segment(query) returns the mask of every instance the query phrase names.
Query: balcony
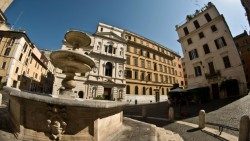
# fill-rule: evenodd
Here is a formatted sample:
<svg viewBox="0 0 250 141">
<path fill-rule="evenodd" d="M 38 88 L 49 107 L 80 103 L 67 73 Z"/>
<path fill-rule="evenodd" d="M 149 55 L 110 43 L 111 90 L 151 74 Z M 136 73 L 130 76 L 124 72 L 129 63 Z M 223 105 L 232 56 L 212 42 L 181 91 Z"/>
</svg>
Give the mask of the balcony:
<svg viewBox="0 0 250 141">
<path fill-rule="evenodd" d="M 212 73 L 206 73 L 205 75 L 206 79 L 216 79 L 220 77 L 221 75 L 220 71 L 218 70 Z"/>
</svg>

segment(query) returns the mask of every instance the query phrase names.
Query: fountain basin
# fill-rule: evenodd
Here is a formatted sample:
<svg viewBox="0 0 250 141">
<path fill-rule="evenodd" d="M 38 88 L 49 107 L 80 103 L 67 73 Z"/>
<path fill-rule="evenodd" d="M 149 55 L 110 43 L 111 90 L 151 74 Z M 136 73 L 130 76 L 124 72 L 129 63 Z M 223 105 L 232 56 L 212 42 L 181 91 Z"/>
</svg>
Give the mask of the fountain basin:
<svg viewBox="0 0 250 141">
<path fill-rule="evenodd" d="M 12 91 L 10 94 L 10 98 L 9 109 L 11 120 L 13 124 L 13 130 L 17 137 L 21 140 L 47 141 L 52 140 L 67 140 L 76 141 L 80 140 L 97 141 L 104 141 L 110 136 L 114 134 L 122 126 L 123 114 L 122 110 L 126 103 L 120 102 L 107 101 L 93 100 L 85 100 L 81 101 L 75 100 L 68 100 L 56 98 L 24 92 Z"/>
<path fill-rule="evenodd" d="M 65 72 L 70 73 L 85 73 L 90 71 L 91 69 L 91 68 L 95 67 L 95 62 L 89 56 L 85 54 L 81 54 L 74 51 L 68 50 L 58 50 L 60 51 L 56 51 L 52 52 L 50 56 L 52 64 L 56 67 L 59 68 Z"/>
</svg>

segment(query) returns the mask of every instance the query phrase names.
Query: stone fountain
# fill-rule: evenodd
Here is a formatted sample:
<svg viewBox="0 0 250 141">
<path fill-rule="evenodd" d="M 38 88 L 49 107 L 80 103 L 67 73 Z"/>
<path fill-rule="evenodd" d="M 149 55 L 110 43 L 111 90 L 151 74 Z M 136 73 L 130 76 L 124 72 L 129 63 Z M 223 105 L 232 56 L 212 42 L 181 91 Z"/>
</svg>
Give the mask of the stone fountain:
<svg viewBox="0 0 250 141">
<path fill-rule="evenodd" d="M 88 52 L 92 49 L 90 45 L 92 43 L 90 36 L 83 32 L 77 31 L 70 31 L 65 34 L 65 39 L 66 49 L 56 51 L 51 54 L 51 60 L 55 67 L 59 68 L 67 75 L 62 82 L 64 89 L 57 98 L 25 92 L 15 90 L 8 87 L 3 88 L 10 93 L 9 108 L 10 118 L 13 126 L 12 126 L 14 133 L 18 139 L 22 140 L 45 141 L 53 140 L 74 141 L 84 140 L 89 141 L 103 141 L 108 140 L 122 127 L 123 115 L 122 108 L 126 103 L 120 102 L 97 100 L 88 100 L 78 101 L 72 90 L 76 86 L 74 80 L 75 73 L 85 73 L 90 71 L 95 65 L 95 64 L 92 58 L 88 56 Z"/>
</svg>

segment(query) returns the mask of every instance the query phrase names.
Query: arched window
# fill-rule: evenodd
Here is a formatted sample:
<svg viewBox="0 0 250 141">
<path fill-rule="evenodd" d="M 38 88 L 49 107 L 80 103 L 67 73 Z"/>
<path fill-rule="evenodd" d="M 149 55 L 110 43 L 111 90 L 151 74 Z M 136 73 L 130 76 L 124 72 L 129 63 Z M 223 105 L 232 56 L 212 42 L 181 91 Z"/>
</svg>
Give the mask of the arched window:
<svg viewBox="0 0 250 141">
<path fill-rule="evenodd" d="M 138 95 L 138 86 L 135 86 L 135 95 Z"/>
<path fill-rule="evenodd" d="M 78 94 L 79 98 L 83 98 L 84 96 L 84 95 L 83 91 L 79 91 Z"/>
<path fill-rule="evenodd" d="M 130 86 L 128 84 L 126 87 L 126 93 L 129 94 L 130 94 Z"/>
<path fill-rule="evenodd" d="M 164 95 L 164 88 L 162 88 L 162 95 Z"/>
<path fill-rule="evenodd" d="M 5 51 L 4 55 L 7 56 L 10 54 L 11 48 L 7 48 Z"/>
<path fill-rule="evenodd" d="M 143 87 L 143 95 L 146 95 L 146 89 L 147 88 Z"/>
<path fill-rule="evenodd" d="M 111 76 L 112 78 L 112 71 L 113 67 L 111 62 L 107 62 L 105 66 L 105 76 Z"/>
<path fill-rule="evenodd" d="M 150 95 L 152 95 L 152 88 L 150 86 L 149 92 L 150 90 Z"/>
</svg>

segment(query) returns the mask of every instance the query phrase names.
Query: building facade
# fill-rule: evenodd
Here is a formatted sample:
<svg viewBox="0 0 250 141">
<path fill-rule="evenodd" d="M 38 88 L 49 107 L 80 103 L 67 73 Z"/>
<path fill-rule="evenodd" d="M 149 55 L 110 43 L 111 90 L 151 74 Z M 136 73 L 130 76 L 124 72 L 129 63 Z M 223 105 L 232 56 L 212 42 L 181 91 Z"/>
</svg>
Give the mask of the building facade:
<svg viewBox="0 0 250 141">
<path fill-rule="evenodd" d="M 126 51 L 126 44 L 125 40 L 120 36 L 124 30 L 104 24 L 100 23 L 97 28 L 96 33 L 91 36 L 93 49 L 89 54 L 94 60 L 96 64 L 96 68 L 94 68 L 88 73 L 76 76 L 75 78 L 77 87 L 72 90 L 77 93 L 79 98 L 90 99 L 95 98 L 99 98 L 107 100 L 120 100 L 124 98 L 126 81 L 124 77 L 125 63 L 126 59 L 125 55 Z M 55 89 L 53 94 L 56 95 L 60 93 L 61 82 L 65 75 L 58 73 L 55 81 L 54 88 Z"/>
<path fill-rule="evenodd" d="M 135 100 L 139 100 L 142 95 L 142 100 L 149 102 L 150 101 L 152 102 L 160 100 L 167 100 L 167 95 L 170 90 L 174 84 L 179 84 L 182 88 L 184 85 L 183 71 L 182 67 L 181 58 L 178 54 L 159 44 L 153 41 L 134 33 L 125 30 L 123 37 L 127 40 L 127 49 L 126 56 L 127 60 L 126 65 L 126 94 L 127 100 L 131 101 Z M 148 97 L 150 99 L 144 99 Z"/>
<path fill-rule="evenodd" d="M 214 5 L 210 1 L 205 7 L 200 10 L 196 10 L 195 15 L 188 15 L 186 20 L 183 24 L 176 26 L 176 30 L 180 39 L 178 40 L 181 44 L 184 55 L 185 71 L 187 75 L 188 87 L 189 89 L 195 88 L 208 87 L 210 90 L 210 98 L 223 98 L 228 97 L 235 96 L 246 93 L 246 81 L 242 64 L 231 34 L 228 26 L 223 16 L 218 11 Z"/>
<path fill-rule="evenodd" d="M 5 85 L 11 87 L 27 91 L 41 92 L 46 93 L 52 93 L 52 85 L 48 85 L 47 81 L 52 81 L 53 85 L 53 76 L 49 77 L 48 76 L 49 71 L 47 69 L 47 65 L 48 61 L 46 58 L 37 48 L 31 41 L 25 32 L 19 31 L 0 31 L 0 70 L 0 82 Z M 51 74 L 54 72 L 50 72 Z"/>
<path fill-rule="evenodd" d="M 248 35 L 247 31 L 243 31 L 245 32 L 235 37 L 234 38 L 235 43 L 240 55 L 241 60 L 244 68 L 246 80 L 247 82 L 247 86 L 249 90 L 250 88 L 250 35 Z"/>
<path fill-rule="evenodd" d="M 250 0 L 241 0 L 241 2 L 246 11 L 246 15 L 248 19 L 249 24 L 250 26 Z"/>
<path fill-rule="evenodd" d="M 5 12 L 5 11 L 10 5 L 13 1 L 14 0 L 1 0 L 0 3 L 0 11 Z"/>
</svg>

